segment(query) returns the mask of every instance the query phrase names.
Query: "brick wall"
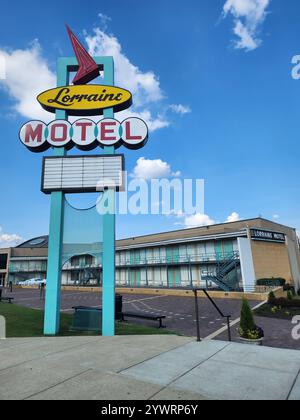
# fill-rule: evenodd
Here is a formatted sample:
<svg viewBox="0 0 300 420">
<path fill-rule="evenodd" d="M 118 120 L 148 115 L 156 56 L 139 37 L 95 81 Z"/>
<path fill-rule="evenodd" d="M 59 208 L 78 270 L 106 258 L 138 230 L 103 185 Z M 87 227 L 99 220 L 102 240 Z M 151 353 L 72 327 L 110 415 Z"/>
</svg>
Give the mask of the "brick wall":
<svg viewBox="0 0 300 420">
<path fill-rule="evenodd" d="M 285 244 L 281 244 L 268 242 L 258 241 L 251 241 L 252 247 L 252 252 L 256 279 L 276 277 L 280 277 L 284 278 L 288 282 L 292 282 L 292 278 L 288 254 L 288 249 Z"/>
</svg>

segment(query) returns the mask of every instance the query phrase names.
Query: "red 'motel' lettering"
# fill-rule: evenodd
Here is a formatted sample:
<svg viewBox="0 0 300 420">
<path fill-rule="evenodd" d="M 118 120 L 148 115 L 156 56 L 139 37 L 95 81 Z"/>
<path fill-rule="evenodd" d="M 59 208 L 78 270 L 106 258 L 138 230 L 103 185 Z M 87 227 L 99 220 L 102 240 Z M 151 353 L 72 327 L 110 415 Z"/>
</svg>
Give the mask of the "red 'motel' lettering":
<svg viewBox="0 0 300 420">
<path fill-rule="evenodd" d="M 34 130 L 31 124 L 27 124 L 25 130 L 25 143 L 29 143 L 32 141 L 37 141 L 35 142 L 40 143 L 42 142 L 43 130 L 43 125 L 42 123 L 36 125 L 35 129 Z"/>
<path fill-rule="evenodd" d="M 68 136 L 68 127 L 66 124 L 58 123 L 57 124 L 53 124 L 51 127 L 51 140 L 54 142 L 64 142 L 67 140 Z M 57 133 L 57 129 L 62 129 L 62 130 L 60 137 Z"/>
<path fill-rule="evenodd" d="M 76 128 L 77 127 L 81 127 L 81 141 L 86 141 L 87 133 L 87 127 L 89 127 L 93 126 L 93 122 L 79 122 L 75 123 Z"/>
<path fill-rule="evenodd" d="M 131 126 L 130 121 L 127 121 L 125 124 L 126 140 L 142 140 L 142 136 L 135 136 L 131 134 Z"/>
<path fill-rule="evenodd" d="M 104 141 L 112 141 L 117 140 L 116 136 L 107 136 L 107 134 L 114 133 L 114 131 L 113 129 L 109 129 L 106 127 L 112 126 L 116 127 L 116 122 L 112 121 L 101 122 L 101 140 Z"/>
</svg>

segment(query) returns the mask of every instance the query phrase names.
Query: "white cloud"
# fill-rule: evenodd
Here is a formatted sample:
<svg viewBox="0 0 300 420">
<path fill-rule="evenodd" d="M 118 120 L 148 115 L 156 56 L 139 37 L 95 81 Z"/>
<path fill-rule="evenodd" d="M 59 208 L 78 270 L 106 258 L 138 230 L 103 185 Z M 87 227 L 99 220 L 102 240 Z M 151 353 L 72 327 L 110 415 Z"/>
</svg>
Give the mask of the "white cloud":
<svg viewBox="0 0 300 420">
<path fill-rule="evenodd" d="M 108 16 L 102 13 L 98 13 L 98 16 L 103 27 L 106 28 L 107 28 L 107 24 L 112 20 L 111 17 Z"/>
<path fill-rule="evenodd" d="M 118 119 L 121 121 L 127 119 L 125 118 L 133 117 L 137 117 L 142 119 L 146 121 L 150 132 L 153 132 L 159 129 L 167 127 L 171 124 L 170 123 L 165 117 L 161 115 L 153 116 L 153 115 L 149 109 L 145 109 L 139 112 L 137 110 L 136 112 L 129 109 L 118 113 Z"/>
<path fill-rule="evenodd" d="M 235 42 L 235 49 L 244 49 L 247 51 L 251 51 L 257 48 L 262 43 L 258 36 L 260 28 L 266 17 L 267 13 L 267 9 L 271 1 L 272 0 L 227 0 L 223 7 L 223 13 L 225 18 L 229 13 L 233 16 L 235 24 L 234 25 L 234 34 L 239 38 Z"/>
<path fill-rule="evenodd" d="M 54 87 L 56 80 L 54 73 L 50 70 L 46 61 L 42 56 L 40 46 L 36 40 L 28 49 L 22 50 L 6 51 L 0 49 L 0 54 L 5 60 L 6 75 L 5 79 L 0 80 L 0 88 L 4 89 L 14 101 L 13 109 L 25 118 L 48 120 L 53 119 L 49 113 L 43 110 L 37 101 L 36 96 L 43 91 Z"/>
<path fill-rule="evenodd" d="M 152 159 L 146 159 L 142 157 L 137 160 L 135 168 L 134 168 L 132 176 L 136 178 L 141 178 L 147 180 L 163 178 L 167 178 L 171 176 L 177 177 L 180 176 L 180 172 L 172 172 L 171 167 L 168 163 L 163 161 L 160 159 L 150 160 Z"/>
<path fill-rule="evenodd" d="M 183 222 L 176 222 L 175 225 L 182 225 L 188 228 L 215 225 L 213 224 L 220 223 L 205 214 L 199 213 L 192 215 L 188 216 L 182 213 L 173 213 L 173 215 L 180 219 L 184 218 Z M 225 222 L 226 223 L 235 222 L 240 220 L 240 217 L 238 213 L 234 212 L 232 214 L 228 216 Z"/>
<path fill-rule="evenodd" d="M 227 223 L 235 222 L 240 220 L 240 216 L 237 212 L 233 212 L 232 214 L 227 217 L 226 222 Z"/>
<path fill-rule="evenodd" d="M 18 235 L 16 234 L 12 234 L 2 233 L 2 229 L 0 226 L 0 247 L 13 247 L 21 243 L 22 242 L 22 238 Z"/>
<path fill-rule="evenodd" d="M 186 228 L 191 228 L 205 226 L 209 226 L 215 224 L 215 221 L 205 214 L 196 213 L 195 215 L 185 217 L 184 224 Z"/>
<path fill-rule="evenodd" d="M 273 217 L 273 219 L 278 219 L 281 217 L 277 214 L 274 214 Z"/>
<path fill-rule="evenodd" d="M 152 71 L 142 71 L 127 58 L 118 39 L 114 36 L 106 33 L 106 23 L 112 19 L 104 14 L 99 13 L 99 17 L 104 29 L 96 28 L 92 34 L 85 33 L 85 37 L 90 53 L 96 55 L 113 56 L 115 64 L 115 84 L 132 91 L 134 104 L 130 109 L 117 114 L 117 118 L 121 120 L 131 116 L 135 116 L 144 119 L 152 132 L 169 126 L 171 123 L 167 115 L 169 109 L 182 115 L 190 111 L 189 107 L 181 105 L 169 105 L 162 101 L 165 97 L 160 86 L 159 77 Z M 27 49 L 7 50 L 0 48 L 0 57 L 1 61 L 0 72 L 0 88 L 6 91 L 13 101 L 12 109 L 27 119 L 38 119 L 49 121 L 53 119 L 53 114 L 44 111 L 35 98 L 39 93 L 56 86 L 56 75 L 50 68 L 43 54 L 38 41 L 34 41 Z"/>
<path fill-rule="evenodd" d="M 190 107 L 180 104 L 173 104 L 169 106 L 170 109 L 177 114 L 184 115 L 192 112 Z"/>
<path fill-rule="evenodd" d="M 136 66 L 130 62 L 126 55 L 122 52 L 122 47 L 119 41 L 115 36 L 107 34 L 99 28 L 95 28 L 93 35 L 86 34 L 85 38 L 89 48 L 89 53 L 96 56 L 113 56 L 115 64 L 115 81 L 116 85 L 126 88 L 132 92 L 134 100 L 136 106 L 143 106 L 148 103 L 160 101 L 164 96 L 162 92 L 158 78 L 153 71 L 143 72 Z"/>
</svg>

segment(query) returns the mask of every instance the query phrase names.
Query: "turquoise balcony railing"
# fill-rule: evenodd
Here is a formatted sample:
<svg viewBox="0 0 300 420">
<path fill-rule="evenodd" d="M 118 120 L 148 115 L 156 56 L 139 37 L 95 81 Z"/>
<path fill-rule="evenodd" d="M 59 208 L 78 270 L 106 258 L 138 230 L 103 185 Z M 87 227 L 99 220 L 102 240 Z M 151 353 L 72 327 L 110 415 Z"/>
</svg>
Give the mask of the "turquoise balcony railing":
<svg viewBox="0 0 300 420">
<path fill-rule="evenodd" d="M 221 253 L 202 254 L 180 255 L 168 256 L 146 257 L 142 257 L 134 256 L 134 258 L 128 259 L 116 258 L 116 266 L 119 267 L 133 266 L 146 265 L 161 265 L 178 264 L 205 263 L 217 263 L 217 262 L 230 260 L 233 258 L 239 260 L 239 252 L 228 252 L 230 253 L 219 254 Z"/>
</svg>

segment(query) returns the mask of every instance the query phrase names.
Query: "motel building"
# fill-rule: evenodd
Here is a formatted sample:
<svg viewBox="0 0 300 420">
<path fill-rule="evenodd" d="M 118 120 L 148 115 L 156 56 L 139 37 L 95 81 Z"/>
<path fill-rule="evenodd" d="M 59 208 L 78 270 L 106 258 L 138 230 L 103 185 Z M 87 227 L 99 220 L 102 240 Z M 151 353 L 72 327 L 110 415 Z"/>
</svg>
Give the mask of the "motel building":
<svg viewBox="0 0 300 420">
<path fill-rule="evenodd" d="M 169 232 L 119 240 L 116 244 L 116 285 L 121 287 L 178 288 L 202 287 L 215 290 L 252 292 L 256 290 L 256 284 L 259 279 L 283 278 L 298 290 L 300 286 L 300 262 L 299 243 L 295 229 L 260 218 Z M 47 271 L 48 237 L 42 236 L 25 242 L 14 248 L 0 250 L 0 283 L 5 284 L 12 283 L 17 284 L 25 280 L 34 278 L 45 279 Z M 95 256 L 86 250 L 83 255 L 80 251 L 80 244 L 77 245 L 78 253 L 64 264 L 62 270 L 62 285 L 77 286 L 91 286 L 102 285 L 102 266 L 97 265 Z M 72 249 L 76 249 L 76 244 L 72 244 Z"/>
</svg>

